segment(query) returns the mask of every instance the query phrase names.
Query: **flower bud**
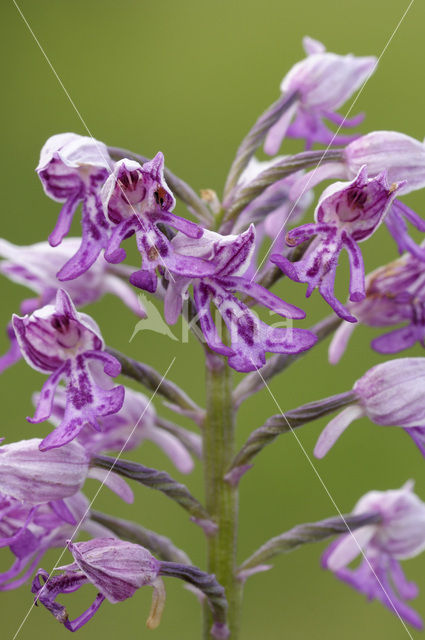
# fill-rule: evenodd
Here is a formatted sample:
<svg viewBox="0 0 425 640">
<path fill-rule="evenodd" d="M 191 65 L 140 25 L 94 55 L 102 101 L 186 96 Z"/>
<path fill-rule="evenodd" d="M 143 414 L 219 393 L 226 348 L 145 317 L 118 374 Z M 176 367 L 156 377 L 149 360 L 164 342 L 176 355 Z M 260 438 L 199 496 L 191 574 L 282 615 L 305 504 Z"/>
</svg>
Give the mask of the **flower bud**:
<svg viewBox="0 0 425 640">
<path fill-rule="evenodd" d="M 6 495 L 33 505 L 59 500 L 73 495 L 81 489 L 89 472 L 89 456 L 81 445 L 75 442 L 70 443 L 60 448 L 42 452 L 38 449 L 42 439 L 34 438 L 0 446 L 0 492 Z"/>
</svg>

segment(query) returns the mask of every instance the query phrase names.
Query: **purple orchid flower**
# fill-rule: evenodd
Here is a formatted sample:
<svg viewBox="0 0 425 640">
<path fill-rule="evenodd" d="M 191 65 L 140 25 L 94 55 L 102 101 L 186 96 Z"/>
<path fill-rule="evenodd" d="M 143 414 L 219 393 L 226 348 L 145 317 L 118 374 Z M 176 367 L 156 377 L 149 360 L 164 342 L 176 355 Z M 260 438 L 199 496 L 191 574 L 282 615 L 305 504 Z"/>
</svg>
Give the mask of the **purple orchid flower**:
<svg viewBox="0 0 425 640">
<path fill-rule="evenodd" d="M 34 438 L 0 446 L 0 492 L 4 495 L 19 500 L 28 505 L 36 506 L 40 504 L 49 503 L 58 515 L 72 524 L 76 523 L 66 506 L 64 499 L 74 495 L 82 488 L 87 478 L 92 478 L 100 481 L 107 486 L 126 502 L 132 503 L 134 494 L 122 477 L 90 465 L 92 455 L 79 442 L 72 442 L 61 447 L 45 451 L 39 450 L 43 442 L 38 438 Z"/>
<path fill-rule="evenodd" d="M 77 312 L 68 294 L 64 290 L 59 290 L 56 297 L 56 306 L 48 305 L 23 318 L 13 315 L 13 324 L 20 349 L 27 363 L 34 369 L 50 376 L 43 386 L 38 404 L 33 418 L 28 418 L 29 422 L 38 423 L 48 419 L 51 414 L 55 391 L 60 381 L 64 379 L 66 383 L 67 402 L 63 420 L 60 426 L 43 440 L 41 449 L 45 450 L 65 444 L 71 441 L 88 422 L 95 429 L 100 430 L 97 417 L 118 413 L 124 401 L 124 390 L 123 386 L 113 387 L 111 379 L 120 373 L 121 367 L 116 359 L 104 351 L 104 343 L 98 326 L 90 316 Z"/>
<path fill-rule="evenodd" d="M 421 617 L 405 602 L 416 597 L 418 593 L 417 585 L 407 581 L 398 561 L 416 556 L 425 549 L 425 505 L 413 492 L 413 483 L 409 482 L 399 490 L 369 492 L 360 499 L 353 510 L 354 516 L 372 512 L 381 514 L 381 521 L 376 524 L 367 525 L 340 537 L 329 546 L 322 557 L 322 566 L 332 571 L 340 579 L 367 596 L 368 600 L 377 599 L 392 612 L 416 628 L 423 629 Z M 347 567 L 359 554 L 363 556 L 360 565 L 353 570 Z"/>
<path fill-rule="evenodd" d="M 163 155 L 160 151 L 152 160 L 141 165 L 134 161 L 125 159 L 116 163 L 113 172 L 103 187 L 101 197 L 110 220 L 116 225 L 105 252 L 105 259 L 112 263 L 120 263 L 126 258 L 126 251 L 120 247 L 123 240 L 135 234 L 139 251 L 142 257 L 142 268 L 131 275 L 130 282 L 136 286 L 151 292 L 157 291 L 157 270 L 189 276 L 203 275 L 211 266 L 198 259 L 182 256 L 175 253 L 167 236 L 158 228 L 159 224 L 170 226 L 195 239 L 201 238 L 204 230 L 194 223 L 171 213 L 176 202 L 164 179 L 163 173 L 164 161 Z"/>
<path fill-rule="evenodd" d="M 0 591 L 5 591 L 19 587 L 30 577 L 47 549 L 63 547 L 68 539 L 75 534 L 75 525 L 79 523 L 82 529 L 92 535 L 104 535 L 106 529 L 90 519 L 89 502 L 81 492 L 63 500 L 68 516 L 65 520 L 52 505 L 47 503 L 34 506 L 12 497 L 0 494 L 0 547 L 7 547 L 16 558 L 10 569 L 0 574 Z"/>
<path fill-rule="evenodd" d="M 306 36 L 302 42 L 307 55 L 306 59 L 295 64 L 281 82 L 281 91 L 292 103 L 279 120 L 270 130 L 265 140 L 264 149 L 267 154 L 276 155 L 285 136 L 305 139 L 307 150 L 316 142 L 323 144 L 345 144 L 356 136 L 335 135 L 322 120 L 326 119 L 341 127 L 349 128 L 357 126 L 363 119 L 363 114 L 348 120 L 336 112 L 365 81 L 374 72 L 377 62 L 376 57 L 356 57 L 350 54 L 343 56 L 327 52 L 323 44 Z"/>
<path fill-rule="evenodd" d="M 356 397 L 355 401 L 329 422 L 319 437 L 314 450 L 314 455 L 319 458 L 323 458 L 340 436 L 353 421 L 366 415 L 375 424 L 386 426 L 399 426 L 405 429 L 425 457 L 425 403 L 424 398 L 425 358 L 402 358 L 395 360 L 391 360 L 377 365 L 366 372 L 353 386 Z"/>
<path fill-rule="evenodd" d="M 69 231 L 72 220 L 78 205 L 82 202 L 82 237 L 81 246 L 73 257 L 69 259 L 57 274 L 59 280 L 69 280 L 82 275 L 95 262 L 101 251 L 106 247 L 110 232 L 110 225 L 105 216 L 100 198 L 100 190 L 110 172 L 113 163 L 104 144 L 90 137 L 81 136 L 73 133 L 65 133 L 51 136 L 42 148 L 37 172 L 47 195 L 53 199 L 64 203 L 54 230 L 49 237 L 50 244 L 54 247 L 60 244 Z"/>
<path fill-rule="evenodd" d="M 174 282 L 170 282 L 164 298 L 164 309 L 166 321 L 171 324 L 175 323 L 182 309 L 182 302 L 188 288 L 192 284 L 198 320 L 207 344 L 213 351 L 228 357 L 228 362 L 231 367 L 242 372 L 252 371 L 265 365 L 265 352 L 288 353 L 297 353 L 309 349 L 316 341 L 316 336 L 307 330 L 276 327 L 270 327 L 263 322 L 240 300 L 234 294 L 238 292 L 250 296 L 279 315 L 289 318 L 305 318 L 304 312 L 296 307 L 285 302 L 256 283 L 243 276 L 249 267 L 255 244 L 255 230 L 252 224 L 243 234 L 222 236 L 214 232 L 205 231 L 202 239 L 196 241 L 179 234 L 172 241 L 174 250 L 186 255 L 199 257 L 210 262 L 214 267 L 213 275 L 200 278 L 177 277 Z M 230 348 L 222 342 L 210 310 L 212 302 L 226 325 L 230 338 Z"/>
<path fill-rule="evenodd" d="M 113 267 L 100 258 L 81 276 L 63 283 L 57 279 L 56 273 L 78 250 L 80 238 L 65 238 L 60 247 L 52 248 L 46 241 L 28 246 L 17 246 L 0 238 L 0 257 L 5 258 L 0 264 L 0 272 L 14 282 L 28 287 L 36 293 L 37 297 L 24 299 L 20 308 L 21 314 L 28 314 L 43 306 L 54 303 L 58 289 L 63 288 L 72 298 L 77 308 L 96 301 L 108 292 L 117 296 L 136 314 L 143 319 L 147 316 L 133 289 L 120 276 L 129 276 L 134 269 L 130 267 Z M 0 358 L 0 373 L 20 359 L 21 354 L 12 325 L 11 325 L 8 329 L 8 336 L 11 344 L 8 352 Z"/>
<path fill-rule="evenodd" d="M 311 189 L 324 180 L 331 179 L 352 180 L 362 166 L 366 164 L 369 177 L 374 177 L 386 170 L 389 183 L 398 183 L 401 187 L 398 195 L 403 195 L 415 190 L 425 188 L 425 145 L 411 137 L 398 132 L 388 131 L 376 131 L 361 137 L 348 144 L 346 148 L 341 151 L 341 158 L 340 162 L 325 163 L 302 176 L 294 185 L 291 191 L 291 198 L 296 201 L 306 189 Z M 425 251 L 410 237 L 407 222 L 422 232 L 425 232 L 425 220 L 398 199 L 393 202 L 385 222 L 398 247 L 400 254 L 407 250 L 420 259 L 425 261 Z"/>
<path fill-rule="evenodd" d="M 194 464 L 189 452 L 181 442 L 172 434 L 157 426 L 156 422 L 157 418 L 155 410 L 148 397 L 125 386 L 125 397 L 123 405 L 119 412 L 114 415 L 99 417 L 100 431 L 96 431 L 89 425 L 84 426 L 75 438 L 92 456 L 109 451 L 128 451 L 140 446 L 144 441 L 149 440 L 159 446 L 170 459 L 181 473 L 190 473 L 193 469 Z M 67 398 L 65 388 L 58 388 L 55 397 L 49 421 L 57 427 L 62 423 L 65 411 Z M 188 432 L 193 440 L 201 452 L 201 438 L 197 434 Z M 35 404 L 38 404 L 38 393 L 35 398 Z"/>
<path fill-rule="evenodd" d="M 348 308 L 357 318 L 359 322 L 374 327 L 388 327 L 401 324 L 405 325 L 373 339 L 371 345 L 374 350 L 384 354 L 397 353 L 411 347 L 417 342 L 423 346 L 425 345 L 425 265 L 423 261 L 417 259 L 414 255 L 407 253 L 391 263 L 379 268 L 366 277 L 366 296 L 363 301 L 349 303 Z M 337 329 L 329 349 L 329 361 L 335 365 L 342 357 L 355 326 L 345 322 Z"/>
<path fill-rule="evenodd" d="M 58 568 L 63 574 L 51 577 L 44 569 L 39 569 L 33 581 L 32 591 L 36 596 L 36 601 L 41 602 L 69 631 L 76 631 L 90 620 L 105 599 L 114 604 L 125 600 L 133 596 L 136 590 L 144 586 L 152 586 L 154 590 L 151 609 L 147 624 L 148 628 L 154 629 L 159 625 L 165 602 L 165 589 L 162 579 L 159 575 L 161 563 L 152 556 L 149 551 L 139 545 L 111 538 L 98 538 L 87 542 L 67 543 L 74 559 L 74 563 Z M 58 595 L 77 591 L 83 584 L 93 584 L 99 592 L 93 604 L 75 620 L 70 621 L 65 607 L 55 602 Z"/>
<path fill-rule="evenodd" d="M 283 256 L 273 254 L 270 260 L 295 282 L 306 282 L 308 286 L 306 295 L 308 298 L 317 286 L 322 296 L 340 317 L 350 322 L 357 321 L 336 298 L 334 292 L 334 284 L 339 255 L 344 248 L 349 256 L 351 270 L 350 285 L 350 301 L 361 301 L 365 296 L 365 279 L 363 259 L 358 244 L 371 236 L 383 221 L 397 193 L 402 185 L 388 185 L 385 173 L 381 174 L 375 178 L 368 179 L 367 168 L 363 166 L 354 180 L 348 183 L 336 183 L 326 189 L 319 200 L 315 213 L 315 223 L 307 224 L 290 231 L 287 235 L 287 245 L 296 246 L 309 239 L 316 236 L 300 262 L 293 263 Z"/>
</svg>

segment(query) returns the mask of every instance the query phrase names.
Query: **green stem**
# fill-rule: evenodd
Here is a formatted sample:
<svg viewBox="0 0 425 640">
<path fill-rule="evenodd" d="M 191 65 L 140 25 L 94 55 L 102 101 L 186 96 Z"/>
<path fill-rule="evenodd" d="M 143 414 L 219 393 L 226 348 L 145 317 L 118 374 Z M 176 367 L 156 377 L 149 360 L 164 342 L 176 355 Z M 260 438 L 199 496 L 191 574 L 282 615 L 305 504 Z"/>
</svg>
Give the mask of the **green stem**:
<svg viewBox="0 0 425 640">
<path fill-rule="evenodd" d="M 229 607 L 228 620 L 231 640 L 236 640 L 238 636 L 241 598 L 241 586 L 236 577 L 236 546 L 237 536 L 238 490 L 224 480 L 224 475 L 234 455 L 234 410 L 232 400 L 232 377 L 230 369 L 222 357 L 207 358 L 206 377 L 207 403 L 207 413 L 204 426 L 204 443 L 203 447 L 206 491 L 206 508 L 218 526 L 216 534 L 208 538 L 208 572 L 215 575 L 219 583 L 224 586 Z M 204 606 L 204 640 L 211 639 L 210 630 L 213 622 L 209 608 Z"/>
</svg>

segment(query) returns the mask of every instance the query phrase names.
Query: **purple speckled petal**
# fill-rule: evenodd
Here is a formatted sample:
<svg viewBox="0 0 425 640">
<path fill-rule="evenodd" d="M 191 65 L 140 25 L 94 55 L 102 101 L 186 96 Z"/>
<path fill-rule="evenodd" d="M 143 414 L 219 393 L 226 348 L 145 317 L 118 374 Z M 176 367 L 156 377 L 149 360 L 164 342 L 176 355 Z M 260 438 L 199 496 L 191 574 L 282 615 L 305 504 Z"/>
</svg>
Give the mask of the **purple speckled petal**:
<svg viewBox="0 0 425 640">
<path fill-rule="evenodd" d="M 89 621 L 94 615 L 101 605 L 105 598 L 100 592 L 96 597 L 94 601 L 86 611 L 82 614 L 72 621 L 68 618 L 64 620 L 64 626 L 69 630 L 73 632 L 77 631 Z"/>
<path fill-rule="evenodd" d="M 425 222 L 415 214 L 409 210 L 409 214 L 407 217 L 401 202 L 396 201 L 393 205 L 385 221 L 388 229 L 396 242 L 398 249 L 400 253 L 407 251 L 420 260 L 425 261 L 425 252 L 424 248 L 418 245 L 409 234 L 408 228 L 404 218 L 408 217 L 413 224 L 422 231 L 423 222 Z M 413 213 L 416 216 L 413 219 Z"/>
<path fill-rule="evenodd" d="M 317 340 L 315 335 L 305 330 L 288 328 L 276 328 L 270 327 L 264 323 L 242 303 L 236 298 L 230 295 L 223 289 L 217 289 L 214 303 L 219 311 L 226 325 L 230 335 L 231 347 L 234 353 L 228 360 L 230 366 L 238 371 L 245 372 L 252 371 L 265 365 L 265 352 L 286 353 L 297 353 L 309 349 Z"/>
<path fill-rule="evenodd" d="M 142 269 L 140 269 L 132 273 L 128 281 L 134 286 L 150 293 L 155 293 L 158 285 L 158 278 L 156 272 Z"/>
<path fill-rule="evenodd" d="M 58 279 L 62 281 L 71 280 L 85 273 L 94 263 L 102 250 L 107 246 L 109 235 L 109 231 L 110 223 L 106 220 L 98 193 L 92 188 L 87 195 L 83 203 L 82 220 L 82 241 L 80 247 L 77 252 L 62 268 L 57 275 Z"/>
<path fill-rule="evenodd" d="M 78 356 L 75 365 L 70 367 L 67 376 L 66 396 L 67 398 L 65 410 L 62 422 L 55 430 L 44 439 L 39 448 L 44 451 L 64 445 L 74 439 L 85 425 L 89 425 L 96 430 L 101 430 L 97 417 L 118 413 L 123 404 L 125 391 L 123 386 L 118 386 L 111 389 L 105 389 L 98 385 L 92 375 L 87 365 L 88 360 L 99 355 L 103 356 L 109 365 L 112 357 L 102 352 L 87 352 L 86 357 Z M 116 374 L 116 370 L 111 372 Z M 116 365 L 117 361 L 113 359 Z"/>
<path fill-rule="evenodd" d="M 83 193 L 82 189 L 78 189 L 64 204 L 61 210 L 55 227 L 49 236 L 49 242 L 52 247 L 58 246 L 69 232 L 74 214 L 79 204 L 83 198 Z"/>
<path fill-rule="evenodd" d="M 226 277 L 223 283 L 228 291 L 245 293 L 276 313 L 284 317 L 295 319 L 301 319 L 305 318 L 305 312 L 297 307 L 286 302 L 260 285 L 245 278 L 237 277 Z"/>
<path fill-rule="evenodd" d="M 123 261 L 126 257 L 126 251 L 120 247 L 121 243 L 126 239 L 131 236 L 140 228 L 140 224 L 136 216 L 134 215 L 119 223 L 117 227 L 112 231 L 104 256 L 107 261 L 114 264 L 117 264 Z"/>
<path fill-rule="evenodd" d="M 423 341 L 425 330 L 423 327 L 418 327 L 412 324 L 408 326 L 400 328 L 386 334 L 384 334 L 372 340 L 371 345 L 374 350 L 383 354 L 391 354 L 399 352 L 414 346 L 417 341 Z"/>
<path fill-rule="evenodd" d="M 334 291 L 334 283 L 336 271 L 336 263 L 326 274 L 323 278 L 319 286 L 319 291 L 324 299 L 331 307 L 339 317 L 348 322 L 357 322 L 357 320 L 335 296 Z"/>
<path fill-rule="evenodd" d="M 356 242 L 347 234 L 343 234 L 342 240 L 347 251 L 350 264 L 350 283 L 349 288 L 351 301 L 359 302 L 366 296 L 365 287 L 364 264 L 361 251 Z"/>
<path fill-rule="evenodd" d="M 202 237 L 203 233 L 203 230 L 200 226 L 193 222 L 180 217 L 165 211 L 161 213 L 161 222 L 169 225 L 180 231 L 190 238 L 198 239 Z"/>
<path fill-rule="evenodd" d="M 75 517 L 69 508 L 64 500 L 57 500 L 55 501 L 50 501 L 49 505 L 56 514 L 65 522 L 72 525 L 77 525 L 78 523 Z"/>
<path fill-rule="evenodd" d="M 14 364 L 20 360 L 22 356 L 16 337 L 12 324 L 10 323 L 7 328 L 7 334 L 10 342 L 10 346 L 8 351 L 4 355 L 0 357 L 0 373 L 1 373 Z"/>
<path fill-rule="evenodd" d="M 65 364 L 58 369 L 47 379 L 42 388 L 33 418 L 27 417 L 28 422 L 33 423 L 39 423 L 45 421 L 50 417 L 55 393 L 57 387 L 59 383 L 67 374 L 67 369 Z"/>
<path fill-rule="evenodd" d="M 209 347 L 216 352 L 226 356 L 230 356 L 234 354 L 234 351 L 229 347 L 223 344 L 222 340 L 218 334 L 216 326 L 211 313 L 210 306 L 211 301 L 214 291 L 204 284 L 201 284 L 194 286 L 194 299 L 201 328 L 204 336 Z"/>
</svg>

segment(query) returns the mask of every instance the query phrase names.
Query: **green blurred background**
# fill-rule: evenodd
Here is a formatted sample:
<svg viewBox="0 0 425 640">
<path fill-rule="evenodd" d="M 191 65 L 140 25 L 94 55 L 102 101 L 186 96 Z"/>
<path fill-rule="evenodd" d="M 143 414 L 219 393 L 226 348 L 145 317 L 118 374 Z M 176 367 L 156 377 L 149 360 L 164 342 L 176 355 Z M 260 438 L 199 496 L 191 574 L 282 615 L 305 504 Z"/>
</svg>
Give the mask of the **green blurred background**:
<svg viewBox="0 0 425 640">
<path fill-rule="evenodd" d="M 220 191 L 238 143 L 260 113 L 277 97 L 280 80 L 293 63 L 303 57 L 301 38 L 306 34 L 323 41 L 331 52 L 380 55 L 408 4 L 407 0 L 306 1 L 297 3 L 274 0 L 158 1 L 146 1 L 21 0 L 20 7 L 92 134 L 100 140 L 151 155 L 162 149 L 169 167 L 198 189 L 208 187 Z M 1 110 L 2 136 L 2 236 L 15 243 L 28 244 L 46 239 L 55 222 L 60 206 L 45 197 L 34 171 L 41 146 L 50 135 L 63 131 L 87 132 L 13 3 L 5 0 L 1 4 L 0 49 L 3 70 Z M 322 545 L 315 545 L 276 560 L 274 571 L 252 578 L 245 590 L 242 640 L 319 638 L 352 640 L 361 637 L 397 639 L 408 635 L 398 619 L 377 603 L 371 604 L 318 566 Z M 239 560 L 242 560 L 267 539 L 297 524 L 334 515 L 336 510 L 293 436 L 287 434 L 264 452 L 241 484 Z M 425 499 L 425 464 L 417 449 L 401 429 L 380 428 L 364 420 L 352 426 L 317 468 L 340 510 L 348 513 L 360 495 L 371 489 L 397 488 L 409 478 L 415 478 L 418 495 Z M 368 111 L 363 130 L 396 129 L 422 139 L 425 130 L 423 77 L 425 4 L 416 1 L 384 54 L 378 70 L 361 95 L 355 110 Z M 107 343 L 165 372 L 174 355 L 176 359 L 169 376 L 188 390 L 198 402 L 204 402 L 202 353 L 197 343 L 182 344 L 143 330 L 128 344 L 136 321 L 118 300 L 109 297 L 89 309 L 99 323 Z M 94 620 L 79 632 L 79 638 L 151 637 L 157 640 L 194 640 L 200 637 L 200 614 L 197 600 L 177 582 L 167 581 L 168 602 L 160 628 L 151 633 L 144 627 L 151 595 L 143 590 L 121 605 L 104 604 Z M 376 331 L 359 327 L 339 367 L 327 364 L 327 345 L 321 345 L 270 385 L 284 411 L 318 398 L 347 390 L 366 369 L 384 359 L 368 347 Z M 161 496 L 137 486 L 135 506 L 124 505 L 105 488 L 96 501 L 96 508 L 132 519 L 170 537 L 203 567 L 205 550 L 201 533 L 178 508 Z M 48 433 L 48 425 L 32 426 L 24 420 L 32 411 L 30 396 L 44 380 L 21 362 L 2 376 L 2 433 L 10 441 Z M 29 588 L 1 594 L 1 638 L 12 640 L 32 603 Z M 238 415 L 238 439 L 242 444 L 249 432 L 278 410 L 266 391 L 247 402 Z M 18 634 L 19 640 L 67 637 L 67 632 L 41 607 L 33 609 Z M 395 245 L 383 228 L 363 249 L 368 270 L 395 258 Z M 317 295 L 306 302 L 302 288 L 286 282 L 275 288 L 288 300 L 306 309 L 308 324 L 329 312 Z M 26 292 L 2 279 L 1 326 L 6 324 Z M 417 581 L 422 591 L 414 605 L 425 616 L 425 555 L 404 564 L 408 577 Z M 150 466 L 164 467 L 178 477 L 167 459 L 150 444 L 133 455 Z M 325 420 L 297 432 L 309 456 Z M 68 598 L 72 617 L 95 596 L 92 588 Z M 186 481 L 196 495 L 203 497 L 200 465 Z M 421 192 L 405 200 L 420 212 L 425 206 Z M 49 570 L 58 557 L 54 551 L 41 564 Z M 339 291 L 343 296 L 346 284 L 340 276 Z M 419 347 L 407 355 L 424 355 Z M 3 551 L 1 567 L 10 561 Z M 95 483 L 89 482 L 89 493 L 96 489 Z M 186 215 L 181 204 L 175 212 Z M 7 347 L 2 334 L 1 351 Z"/>
</svg>

